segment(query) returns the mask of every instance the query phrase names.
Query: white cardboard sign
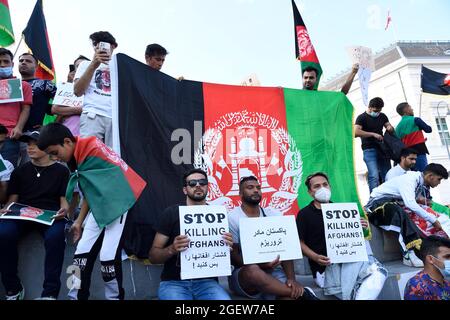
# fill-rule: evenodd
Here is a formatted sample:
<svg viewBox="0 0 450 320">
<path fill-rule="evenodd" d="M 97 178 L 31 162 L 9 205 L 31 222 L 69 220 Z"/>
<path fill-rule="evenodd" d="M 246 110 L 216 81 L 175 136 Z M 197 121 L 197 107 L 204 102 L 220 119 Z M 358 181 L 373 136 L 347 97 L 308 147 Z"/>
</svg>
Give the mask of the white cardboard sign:
<svg viewBox="0 0 450 320">
<path fill-rule="evenodd" d="M 71 107 L 82 107 L 83 105 L 83 97 L 77 97 L 74 93 L 74 87 L 73 83 L 59 83 L 57 86 L 57 91 L 53 100 L 53 104 L 56 105 Z"/>
<path fill-rule="evenodd" d="M 223 233 L 229 232 L 227 213 L 225 206 L 201 205 L 197 205 L 193 206 L 179 206 L 180 224 L 180 235 L 187 235 L 190 240 L 190 244 L 188 249 L 180 253 L 181 261 L 181 280 L 223 276 L 227 276 L 231 274 L 230 248 L 223 239 Z"/>
<path fill-rule="evenodd" d="M 298 259 L 302 259 L 302 255 L 298 233 L 294 215 L 288 215 L 286 216 L 277 216 L 254 218 L 243 218 L 239 219 L 240 240 L 244 264 L 264 263 L 274 261 L 279 254 L 281 261 Z"/>
<path fill-rule="evenodd" d="M 365 241 L 360 219 L 359 211 L 356 203 L 330 203 L 321 205 L 322 209 L 328 258 L 330 258 L 331 263 L 343 263 L 364 261 L 368 261 L 368 257 L 366 249 Z"/>
</svg>

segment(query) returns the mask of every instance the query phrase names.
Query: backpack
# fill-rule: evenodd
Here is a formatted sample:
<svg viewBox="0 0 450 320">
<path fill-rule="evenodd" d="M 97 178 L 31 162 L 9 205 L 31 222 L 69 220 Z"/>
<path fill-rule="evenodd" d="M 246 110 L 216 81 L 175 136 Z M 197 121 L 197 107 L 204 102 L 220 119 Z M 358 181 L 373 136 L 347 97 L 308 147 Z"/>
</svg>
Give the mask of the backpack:
<svg viewBox="0 0 450 320">
<path fill-rule="evenodd" d="M 395 163 L 399 163 L 400 161 L 400 156 L 402 149 L 406 148 L 406 145 L 394 134 L 396 133 L 392 134 L 390 132 L 386 131 L 384 134 L 383 140 L 380 144 L 381 149 L 386 156 L 387 158 L 392 159 Z"/>
</svg>

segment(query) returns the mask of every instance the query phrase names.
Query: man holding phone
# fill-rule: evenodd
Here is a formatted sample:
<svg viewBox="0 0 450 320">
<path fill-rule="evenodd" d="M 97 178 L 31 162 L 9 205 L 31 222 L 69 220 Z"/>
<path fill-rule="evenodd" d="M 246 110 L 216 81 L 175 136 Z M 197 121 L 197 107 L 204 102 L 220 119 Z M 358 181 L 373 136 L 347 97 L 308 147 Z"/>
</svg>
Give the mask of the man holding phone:
<svg viewBox="0 0 450 320">
<path fill-rule="evenodd" d="M 80 96 L 84 95 L 83 110 L 80 119 L 80 134 L 82 137 L 95 136 L 101 140 L 107 145 L 112 147 L 112 113 L 111 88 L 109 62 L 111 58 L 113 50 L 117 47 L 117 43 L 115 39 L 109 32 L 103 31 L 92 33 L 90 36 L 95 52 L 92 61 L 83 61 L 78 67 L 74 79 L 74 92 L 76 96 Z"/>
</svg>

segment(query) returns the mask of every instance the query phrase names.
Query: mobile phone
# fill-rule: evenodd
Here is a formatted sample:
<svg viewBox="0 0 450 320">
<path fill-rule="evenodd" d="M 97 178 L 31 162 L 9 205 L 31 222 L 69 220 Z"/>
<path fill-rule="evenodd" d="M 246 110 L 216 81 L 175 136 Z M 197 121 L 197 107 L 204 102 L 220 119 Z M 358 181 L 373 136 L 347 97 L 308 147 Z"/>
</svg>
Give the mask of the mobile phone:
<svg viewBox="0 0 450 320">
<path fill-rule="evenodd" d="M 69 67 L 69 72 L 74 72 L 75 70 L 75 66 L 72 64 L 70 64 Z"/>
<path fill-rule="evenodd" d="M 107 54 L 111 54 L 111 44 L 106 42 L 99 42 L 98 45 L 98 50 L 101 52 L 106 52 Z"/>
</svg>

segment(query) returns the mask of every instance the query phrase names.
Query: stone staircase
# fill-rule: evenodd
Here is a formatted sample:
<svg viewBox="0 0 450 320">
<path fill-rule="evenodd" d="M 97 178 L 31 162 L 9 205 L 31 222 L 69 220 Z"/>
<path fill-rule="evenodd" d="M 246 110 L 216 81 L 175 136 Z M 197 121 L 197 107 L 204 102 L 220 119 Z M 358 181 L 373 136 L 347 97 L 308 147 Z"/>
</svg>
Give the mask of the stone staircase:
<svg viewBox="0 0 450 320">
<path fill-rule="evenodd" d="M 372 249 L 376 258 L 385 265 L 390 273 L 378 300 L 401 300 L 399 286 L 403 287 L 411 276 L 420 271 L 420 269 L 408 267 L 402 264 L 400 250 L 395 233 L 386 232 L 372 225 L 373 238 L 371 242 Z M 31 233 L 22 239 L 19 245 L 19 275 L 26 290 L 25 298 L 30 300 L 40 297 L 42 287 L 44 270 L 44 248 L 42 239 L 38 233 Z M 145 265 L 140 262 L 127 259 L 123 263 L 123 283 L 125 291 L 125 298 L 129 300 L 144 300 L 157 299 L 157 295 L 162 265 Z M 295 268 L 297 280 L 305 286 L 312 288 L 320 299 L 329 300 L 338 299 L 333 296 L 325 296 L 322 289 L 316 286 L 313 280 L 307 258 L 295 261 Z M 67 244 L 66 249 L 63 270 L 61 276 L 62 287 L 58 298 L 63 300 L 67 299 L 68 287 L 66 283 L 70 280 L 71 272 L 67 273 L 71 264 L 75 248 L 73 244 Z M 97 260 L 92 276 L 90 300 L 104 300 L 103 282 L 100 271 L 100 264 Z M 229 292 L 227 277 L 220 277 L 219 281 Z M 0 297 L 5 297 L 4 289 L 0 282 Z M 240 300 L 244 299 L 231 293 L 233 299 Z"/>
</svg>

